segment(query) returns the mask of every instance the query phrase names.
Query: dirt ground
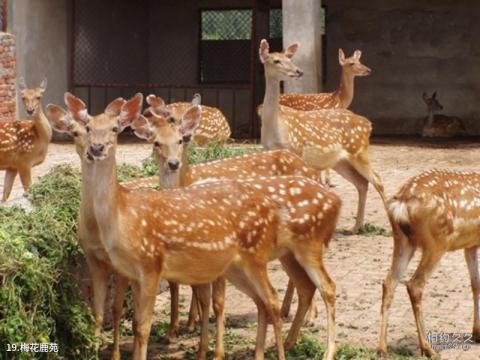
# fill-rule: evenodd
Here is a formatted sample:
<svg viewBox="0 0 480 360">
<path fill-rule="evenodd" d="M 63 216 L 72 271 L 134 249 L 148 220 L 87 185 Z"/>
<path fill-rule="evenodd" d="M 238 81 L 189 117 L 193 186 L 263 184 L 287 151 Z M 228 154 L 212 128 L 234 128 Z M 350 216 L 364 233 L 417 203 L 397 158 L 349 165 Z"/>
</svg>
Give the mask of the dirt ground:
<svg viewBox="0 0 480 360">
<path fill-rule="evenodd" d="M 389 267 L 392 250 L 392 239 L 388 236 L 347 236 L 338 234 L 332 242 L 326 256 L 326 266 L 337 285 L 336 321 L 337 327 L 337 342 L 373 348 L 377 345 L 379 331 L 381 295 L 381 284 Z M 423 143 L 414 140 L 381 138 L 375 140 L 371 148 L 371 161 L 382 178 L 387 195 L 392 195 L 410 177 L 428 168 L 446 168 L 462 170 L 475 170 L 480 162 L 480 144 L 473 142 Z M 445 255 L 427 285 L 423 303 L 423 307 L 427 329 L 435 332 L 456 333 L 470 333 L 472 328 L 473 304 L 468 274 L 462 251 Z M 399 285 L 391 309 L 388 343 L 391 347 L 408 349 L 419 355 L 415 323 L 408 296 L 404 285 Z M 233 332 L 239 336 L 253 339 L 255 332 L 256 309 L 252 301 L 234 288 L 228 285 L 226 303 L 227 327 L 233 328 Z M 348 228 L 353 224 L 357 198 L 355 189 L 336 174 L 332 174 L 333 190 L 339 194 L 343 201 L 343 207 L 339 225 L 340 229 Z M 35 178 L 44 174 L 53 166 L 66 162 L 78 166 L 78 159 L 71 144 L 51 144 L 47 161 L 33 170 Z M 154 334 L 149 341 L 153 358 L 178 357 L 197 344 L 197 337 L 188 337 L 176 344 L 166 345 Z M 388 223 L 378 194 L 370 187 L 366 210 L 366 221 L 388 230 Z M 138 143 L 119 145 L 118 161 L 139 164 L 150 152 L 150 146 Z M 316 295 L 319 314 L 313 327 L 303 329 L 324 341 L 326 321 L 324 307 L 320 297 Z M 168 293 L 162 293 L 157 300 L 154 329 L 158 330 L 168 318 Z M 480 359 L 480 345 L 474 345 L 469 351 L 451 350 L 441 352 L 441 359 Z M 278 263 L 274 262 L 270 265 L 272 281 L 281 298 L 287 281 L 286 276 Z M 182 312 L 182 325 L 186 320 L 185 313 L 188 309 L 190 290 L 182 286 L 181 296 Z M 405 278 L 412 275 L 419 258 L 417 253 Z M 17 178 L 13 196 L 18 197 L 23 192 Z M 251 341 L 244 341 L 242 348 L 253 348 Z M 132 346 L 128 340 L 122 347 L 128 351 Z M 269 345 L 273 344 L 273 335 L 269 327 Z M 290 325 L 290 320 L 283 325 L 286 330 Z"/>
</svg>

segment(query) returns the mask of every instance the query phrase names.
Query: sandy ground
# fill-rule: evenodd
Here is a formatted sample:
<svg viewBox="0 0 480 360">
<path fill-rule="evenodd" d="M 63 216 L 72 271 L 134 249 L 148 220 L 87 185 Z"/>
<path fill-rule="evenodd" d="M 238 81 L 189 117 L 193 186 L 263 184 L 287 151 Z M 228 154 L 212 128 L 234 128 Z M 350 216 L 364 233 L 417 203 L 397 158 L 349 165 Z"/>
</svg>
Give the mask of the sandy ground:
<svg viewBox="0 0 480 360">
<path fill-rule="evenodd" d="M 338 234 L 332 242 L 326 256 L 326 266 L 337 285 L 337 342 L 375 348 L 378 340 L 381 297 L 381 284 L 389 267 L 392 248 L 392 238 L 384 236 L 347 236 Z M 387 195 L 391 195 L 410 177 L 428 168 L 446 168 L 464 170 L 474 170 L 480 162 L 480 145 L 472 142 L 449 142 L 445 144 L 422 143 L 405 139 L 376 139 L 371 147 L 371 161 L 382 178 Z M 468 333 L 472 330 L 473 305 L 468 274 L 462 252 L 458 251 L 445 256 L 429 281 L 424 296 L 423 307 L 427 330 L 449 333 Z M 419 355 L 415 323 L 408 296 L 404 285 L 399 285 L 392 305 L 388 340 L 389 346 L 408 349 Z M 256 309 L 252 301 L 232 287 L 228 285 L 226 302 L 227 324 L 233 333 L 253 339 L 255 332 Z M 349 228 L 353 223 L 357 202 L 355 189 L 334 173 L 332 179 L 335 186 L 332 190 L 338 193 L 344 202 L 339 225 L 340 229 Z M 66 162 L 78 166 L 78 159 L 71 144 L 51 144 L 47 161 L 33 170 L 35 179 L 44 174 L 53 166 Z M 196 337 L 184 337 L 178 344 L 166 345 L 154 334 L 150 339 L 151 358 L 180 357 L 198 342 Z M 366 222 L 388 229 L 388 222 L 378 195 L 372 187 L 367 195 Z M 139 164 L 150 152 L 150 146 L 138 143 L 119 145 L 118 161 Z M 317 294 L 316 298 L 319 314 L 313 327 L 303 329 L 324 341 L 326 319 L 323 303 Z M 469 351 L 451 350 L 441 352 L 441 359 L 480 359 L 480 345 L 474 345 Z M 168 293 L 163 293 L 157 299 L 154 331 L 168 319 Z M 287 279 L 278 262 L 274 262 L 270 265 L 272 282 L 282 298 Z M 181 299 L 183 315 L 188 309 L 190 290 L 182 286 Z M 413 273 L 419 258 L 417 253 L 404 280 Z M 18 178 L 14 190 L 13 197 L 21 196 L 22 191 Z M 254 349 L 250 341 L 244 341 L 240 348 Z M 127 339 L 122 348 L 127 351 L 131 348 L 131 342 Z M 273 344 L 271 329 L 269 329 L 269 345 Z M 291 321 L 287 321 L 283 328 L 288 329 Z M 182 325 L 187 317 L 182 315 Z"/>
</svg>

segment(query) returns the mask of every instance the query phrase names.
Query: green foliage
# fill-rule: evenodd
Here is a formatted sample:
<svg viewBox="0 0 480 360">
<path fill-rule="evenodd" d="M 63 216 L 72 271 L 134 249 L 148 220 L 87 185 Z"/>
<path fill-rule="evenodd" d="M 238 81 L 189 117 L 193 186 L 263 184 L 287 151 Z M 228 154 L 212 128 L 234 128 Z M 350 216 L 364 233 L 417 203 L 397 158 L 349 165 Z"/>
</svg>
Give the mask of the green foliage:
<svg viewBox="0 0 480 360">
<path fill-rule="evenodd" d="M 229 146 L 222 144 L 213 144 L 209 146 L 205 147 L 200 147 L 193 143 L 189 148 L 189 164 L 195 164 L 224 158 L 228 158 L 241 155 L 246 154 L 257 152 L 261 150 L 260 147 L 250 146 L 249 147 L 243 146 Z"/>
<path fill-rule="evenodd" d="M 78 213 L 80 180 L 79 173 L 64 165 L 53 170 L 30 189 L 28 196 L 34 206 L 34 210 L 28 214 L 21 208 L 0 208 L 0 275 L 2 283 L 0 290 L 0 344 L 37 343 L 58 343 L 59 354 L 67 358 L 90 359 L 95 357 L 93 331 L 93 320 L 80 293 L 72 274 L 82 257 L 76 238 L 76 218 Z M 17 359 L 30 359 L 33 355 L 26 353 L 16 353 Z M 2 349 L 0 358 L 4 359 L 7 353 Z"/>
<path fill-rule="evenodd" d="M 363 227 L 360 229 L 359 233 L 360 235 L 371 236 L 391 236 L 391 233 L 386 229 L 375 225 L 370 223 L 365 223 Z"/>
</svg>

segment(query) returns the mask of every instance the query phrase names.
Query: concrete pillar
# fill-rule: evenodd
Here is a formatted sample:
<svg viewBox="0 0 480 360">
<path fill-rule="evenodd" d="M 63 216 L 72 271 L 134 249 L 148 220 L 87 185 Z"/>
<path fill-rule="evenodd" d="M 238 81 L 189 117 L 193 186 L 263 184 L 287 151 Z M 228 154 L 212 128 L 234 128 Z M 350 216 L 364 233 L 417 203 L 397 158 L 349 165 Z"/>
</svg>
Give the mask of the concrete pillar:
<svg viewBox="0 0 480 360">
<path fill-rule="evenodd" d="M 49 103 L 63 104 L 63 94 L 68 88 L 68 66 L 69 60 L 68 55 L 67 0 L 16 0 L 9 3 L 8 31 L 14 34 L 16 39 L 17 77 L 24 77 L 26 82 L 27 86 L 38 86 L 44 76 L 48 78 L 48 85 L 42 101 L 44 107 Z M 21 101 L 17 96 L 17 110 L 19 118 L 27 118 Z"/>
<path fill-rule="evenodd" d="M 296 42 L 300 42 L 300 47 L 293 59 L 295 64 L 299 66 L 304 72 L 302 79 L 294 81 L 289 81 L 285 83 L 285 92 L 304 93 L 315 93 L 320 92 L 322 83 L 321 50 L 321 0 L 282 0 L 283 30 L 283 44 L 285 48 L 292 43 Z"/>
</svg>

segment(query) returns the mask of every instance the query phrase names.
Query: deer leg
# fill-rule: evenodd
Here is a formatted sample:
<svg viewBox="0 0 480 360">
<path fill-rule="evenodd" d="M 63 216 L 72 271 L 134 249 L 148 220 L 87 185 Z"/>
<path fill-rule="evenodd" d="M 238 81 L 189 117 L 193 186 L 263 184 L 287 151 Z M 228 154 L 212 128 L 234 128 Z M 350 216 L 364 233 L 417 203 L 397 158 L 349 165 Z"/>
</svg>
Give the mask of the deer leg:
<svg viewBox="0 0 480 360">
<path fill-rule="evenodd" d="M 230 267 L 225 275 L 228 280 L 237 288 L 252 299 L 255 303 L 257 307 L 257 330 L 255 352 L 254 360 L 264 360 L 264 352 L 267 328 L 267 314 L 265 306 L 262 300 L 258 295 L 256 291 L 246 275 L 241 268 L 234 265 Z"/>
<path fill-rule="evenodd" d="M 425 329 L 422 309 L 421 307 L 421 303 L 424 287 L 428 278 L 432 273 L 436 265 L 443 255 L 444 251 L 437 249 L 423 249 L 421 260 L 412 278 L 408 281 L 407 286 L 408 293 L 411 301 L 412 307 L 415 317 L 419 340 L 419 344 L 423 355 L 429 356 L 430 357 L 435 355 L 436 353 L 428 342 L 425 335 Z"/>
<path fill-rule="evenodd" d="M 135 321 L 133 359 L 136 360 L 146 360 L 147 358 L 148 339 L 150 334 L 152 322 L 151 320 L 154 306 L 159 278 L 157 273 L 152 273 L 150 274 L 144 274 L 141 283 L 133 283 L 132 286 L 134 298 L 134 313 Z"/>
<path fill-rule="evenodd" d="M 7 169 L 5 173 L 4 186 L 3 196 L 2 201 L 3 202 L 7 201 L 11 193 L 15 178 L 18 172 L 16 169 Z"/>
<path fill-rule="evenodd" d="M 192 295 L 189 312 L 189 315 L 187 323 L 187 328 L 189 332 L 193 332 L 195 329 L 195 323 L 198 317 L 199 316 L 198 311 L 197 297 L 194 289 L 192 287 Z"/>
<path fill-rule="evenodd" d="M 175 343 L 177 340 L 177 331 L 179 323 L 179 286 L 177 283 L 169 282 L 169 287 L 171 298 L 171 305 L 170 322 L 169 327 L 167 332 L 167 336 L 169 343 Z"/>
<path fill-rule="evenodd" d="M 25 169 L 20 169 L 19 172 L 20 179 L 22 183 L 24 190 L 27 191 L 31 185 L 32 182 L 31 177 L 31 168 L 23 168 Z"/>
<path fill-rule="evenodd" d="M 313 324 L 314 320 L 318 317 L 318 310 L 315 301 L 315 296 L 313 296 L 309 306 L 308 309 L 307 313 L 305 316 L 304 325 L 309 325 Z"/>
<path fill-rule="evenodd" d="M 352 234 L 357 234 L 362 227 L 364 222 L 364 218 L 366 201 L 368 188 L 368 181 L 349 163 L 345 159 L 335 165 L 334 170 L 348 181 L 353 184 L 356 188 L 358 193 L 358 204 L 356 220 L 355 224 L 351 231 Z"/>
<path fill-rule="evenodd" d="M 388 319 L 389 311 L 396 287 L 397 287 L 398 283 L 405 272 L 415 252 L 415 248 L 409 243 L 408 239 L 401 231 L 395 223 L 393 226 L 394 247 L 391 266 L 389 271 L 383 284 L 383 292 L 381 310 L 381 326 L 379 346 L 378 346 L 377 351 L 383 355 L 387 355 L 387 339 Z"/>
<path fill-rule="evenodd" d="M 120 328 L 124 302 L 125 296 L 126 291 L 128 287 L 128 280 L 120 275 L 115 275 L 115 297 L 113 309 L 114 321 L 114 340 L 113 347 L 112 360 L 121 360 L 120 351 Z"/>
<path fill-rule="evenodd" d="M 356 157 L 357 158 L 352 159 L 352 163 L 353 167 L 357 170 L 357 172 L 367 179 L 374 187 L 380 196 L 384 204 L 386 200 L 384 192 L 384 187 L 380 177 L 374 170 L 370 162 L 368 155 L 368 151 L 366 149 Z"/>
<path fill-rule="evenodd" d="M 480 308 L 480 276 L 479 272 L 478 263 L 477 251 L 478 247 L 472 247 L 464 250 L 466 260 L 468 268 L 471 281 L 471 286 L 473 295 L 474 307 L 474 317 L 473 328 L 472 333 L 474 341 L 478 343 L 480 342 L 480 316 L 479 312 Z"/>
<path fill-rule="evenodd" d="M 209 317 L 209 313 L 211 294 L 211 287 L 210 283 L 205 285 L 200 285 L 194 286 L 197 297 L 200 305 L 201 311 L 201 329 L 199 349 L 197 355 L 197 359 L 202 360 L 206 360 L 206 356 L 208 351 L 209 336 L 208 335 Z"/>
<path fill-rule="evenodd" d="M 216 321 L 216 337 L 215 354 L 214 359 L 219 360 L 224 359 L 224 346 L 223 342 L 225 325 L 225 320 L 224 305 L 225 299 L 226 283 L 225 278 L 221 277 L 212 283 L 212 293 L 213 307 L 215 315 Z"/>
<path fill-rule="evenodd" d="M 289 350 L 293 348 L 298 338 L 299 332 L 310 304 L 311 304 L 316 288 L 304 270 L 296 260 L 292 254 L 289 254 L 282 257 L 280 260 L 290 279 L 290 282 L 294 285 L 297 290 L 299 302 L 296 314 L 285 341 L 285 350 Z"/>
<path fill-rule="evenodd" d="M 106 299 L 108 274 L 107 268 L 92 255 L 87 255 L 87 264 L 88 264 L 91 276 L 93 296 L 93 312 L 95 320 L 94 336 L 96 337 L 100 336 L 101 331 L 103 322 L 105 302 Z"/>
<path fill-rule="evenodd" d="M 284 296 L 283 301 L 281 308 L 281 315 L 284 319 L 288 317 L 290 310 L 294 292 L 295 288 L 292 281 L 289 279 L 286 291 Z"/>
</svg>

